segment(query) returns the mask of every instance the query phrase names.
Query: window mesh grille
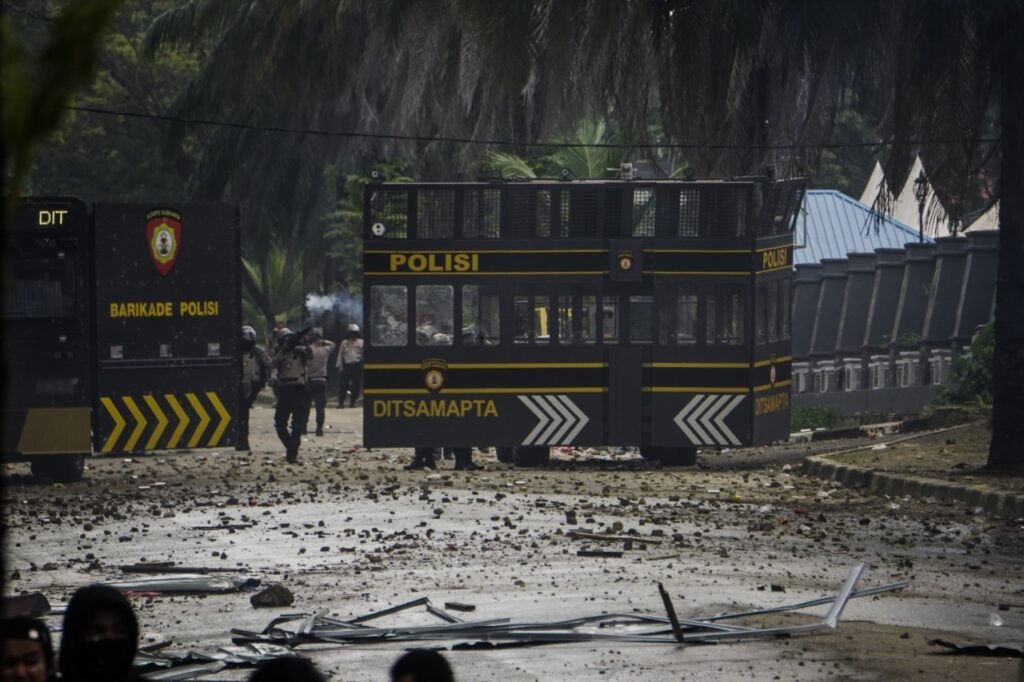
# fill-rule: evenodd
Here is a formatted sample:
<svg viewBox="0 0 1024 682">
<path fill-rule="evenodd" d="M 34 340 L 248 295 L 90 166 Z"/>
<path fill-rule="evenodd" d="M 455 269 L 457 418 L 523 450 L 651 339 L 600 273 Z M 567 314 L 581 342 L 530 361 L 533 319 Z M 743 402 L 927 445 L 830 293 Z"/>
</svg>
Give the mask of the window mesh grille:
<svg viewBox="0 0 1024 682">
<path fill-rule="evenodd" d="M 551 236 L 552 194 L 551 190 L 541 190 L 536 193 L 536 237 L 547 237 Z"/>
<path fill-rule="evenodd" d="M 569 201 L 570 205 L 569 222 L 569 237 L 587 237 L 598 236 L 598 191 L 593 189 L 574 188 L 570 193 Z"/>
<path fill-rule="evenodd" d="M 408 236 L 408 190 L 381 189 L 373 192 L 370 198 L 370 224 L 379 223 L 384 225 L 386 231 L 385 235 L 390 238 L 404 238 Z"/>
<path fill-rule="evenodd" d="M 513 238 L 535 238 L 536 218 L 538 213 L 537 200 L 537 192 L 527 188 L 509 188 L 507 196 L 509 203 L 509 236 Z"/>
<path fill-rule="evenodd" d="M 417 236 L 421 238 L 450 238 L 454 236 L 454 206 L 455 194 L 454 190 L 420 190 L 417 194 Z"/>
<path fill-rule="evenodd" d="M 568 236 L 568 230 L 570 213 L 569 204 L 569 198 L 566 191 L 558 192 L 558 200 L 559 228 L 556 236 L 563 237 Z"/>
<path fill-rule="evenodd" d="M 470 238 L 496 238 L 500 236 L 501 191 L 497 189 L 468 190 L 464 194 L 463 217 L 463 236 Z"/>
<path fill-rule="evenodd" d="M 636 237 L 650 237 L 655 235 L 655 229 L 657 214 L 657 207 L 656 194 L 653 188 L 635 188 L 633 192 L 633 227 L 632 234 Z"/>
<path fill-rule="evenodd" d="M 709 236 L 716 237 L 741 237 L 746 235 L 747 197 L 747 188 L 739 188 L 723 187 L 705 190 L 706 198 L 710 200 L 708 215 L 709 225 Z"/>
<path fill-rule="evenodd" d="M 695 237 L 699 235 L 700 217 L 700 198 L 701 192 L 696 188 L 687 188 L 679 191 L 678 216 L 678 236 L 687 237 Z"/>
</svg>

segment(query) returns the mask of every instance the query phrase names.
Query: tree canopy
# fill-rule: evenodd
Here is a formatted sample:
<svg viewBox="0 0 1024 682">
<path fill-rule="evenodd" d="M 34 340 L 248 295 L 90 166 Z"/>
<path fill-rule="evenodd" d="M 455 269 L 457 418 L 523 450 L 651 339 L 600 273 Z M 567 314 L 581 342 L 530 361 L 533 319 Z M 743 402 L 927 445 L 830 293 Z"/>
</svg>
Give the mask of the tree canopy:
<svg viewBox="0 0 1024 682">
<path fill-rule="evenodd" d="M 844 178 L 855 165 L 870 168 L 865 152 L 883 160 L 889 178 L 905 177 L 916 154 L 923 157 L 933 186 L 954 220 L 977 208 L 978 168 L 987 167 L 998 180 L 994 198 L 1001 197 L 1001 268 L 995 329 L 996 407 L 993 465 L 1021 465 L 1024 459 L 1005 454 L 1024 436 L 1024 362 L 1014 350 L 1024 346 L 1024 315 L 1014 313 L 1014 301 L 1024 301 L 1024 276 L 1010 269 L 1020 248 L 1024 109 L 1024 0 L 750 0 L 651 0 L 631 2 L 600 0 L 332 0 L 284 2 L 133 0 L 126 5 L 130 17 L 155 16 L 145 37 L 146 64 L 136 62 L 140 23 L 120 17 L 121 37 L 109 43 L 100 64 L 106 70 L 89 91 L 106 105 L 162 114 L 131 125 L 160 128 L 160 144 L 124 154 L 133 144 L 126 139 L 106 167 L 124 177 L 136 163 L 143 184 L 194 199 L 235 201 L 243 205 L 244 251 L 252 271 L 245 286 L 251 305 L 264 309 L 271 292 L 255 275 L 280 262 L 281 279 L 307 291 L 356 282 L 349 266 L 354 252 L 337 241 L 349 238 L 346 195 L 357 188 L 349 179 L 381 161 L 410 163 L 404 173 L 434 180 L 474 177 L 485 151 L 529 160 L 519 171 L 542 169 L 553 149 L 536 145 L 570 139 L 587 121 L 621 140 L 623 155 L 661 145 L 703 176 L 748 174 L 770 165 L 783 174 L 822 171 Z M 42 186 L 68 167 L 69 182 L 86 174 L 71 163 L 89 154 L 88 138 L 100 125 L 109 141 L 119 131 L 83 114 L 62 150 L 42 155 L 32 181 Z M 100 25 L 115 1 L 80 0 L 94 10 L 80 25 Z M 98 58 L 95 51 L 65 77 L 82 83 Z M 26 140 L 53 129 L 56 116 L 48 115 Z M 31 106 L 59 110 L 68 100 L 32 100 Z M 5 58 L 5 83 L 28 83 L 15 69 L 9 75 Z M 594 147 L 574 147 L 564 153 L 596 157 Z M 134 74 L 147 82 L 141 90 L 117 75 Z M 4 119 L 25 121 L 12 106 Z"/>
</svg>

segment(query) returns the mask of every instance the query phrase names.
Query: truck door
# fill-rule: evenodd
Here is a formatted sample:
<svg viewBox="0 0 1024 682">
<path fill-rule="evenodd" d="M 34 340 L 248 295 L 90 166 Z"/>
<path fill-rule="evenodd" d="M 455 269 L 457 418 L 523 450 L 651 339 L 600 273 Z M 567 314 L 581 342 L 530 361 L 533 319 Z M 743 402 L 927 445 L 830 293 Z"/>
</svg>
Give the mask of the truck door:
<svg viewBox="0 0 1024 682">
<path fill-rule="evenodd" d="M 639 446 L 642 442 L 647 410 L 643 390 L 644 362 L 649 362 L 655 327 L 654 304 L 650 279 L 644 280 L 641 244 L 638 240 L 620 239 L 610 241 L 609 263 L 600 313 L 602 320 L 604 351 L 608 369 L 606 403 L 607 428 L 606 441 L 608 445 Z"/>
</svg>

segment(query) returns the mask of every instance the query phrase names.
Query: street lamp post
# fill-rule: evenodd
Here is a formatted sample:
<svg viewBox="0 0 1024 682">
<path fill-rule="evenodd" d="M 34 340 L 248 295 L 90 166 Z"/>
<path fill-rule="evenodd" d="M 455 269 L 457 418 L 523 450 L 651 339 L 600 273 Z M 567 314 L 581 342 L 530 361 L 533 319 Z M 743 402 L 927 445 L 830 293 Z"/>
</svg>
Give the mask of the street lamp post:
<svg viewBox="0 0 1024 682">
<path fill-rule="evenodd" d="M 928 181 L 923 169 L 921 169 L 919 175 L 914 181 L 914 195 L 917 200 L 918 207 L 919 227 L 919 241 L 923 243 L 924 239 L 924 233 L 923 214 L 928 192 Z"/>
</svg>

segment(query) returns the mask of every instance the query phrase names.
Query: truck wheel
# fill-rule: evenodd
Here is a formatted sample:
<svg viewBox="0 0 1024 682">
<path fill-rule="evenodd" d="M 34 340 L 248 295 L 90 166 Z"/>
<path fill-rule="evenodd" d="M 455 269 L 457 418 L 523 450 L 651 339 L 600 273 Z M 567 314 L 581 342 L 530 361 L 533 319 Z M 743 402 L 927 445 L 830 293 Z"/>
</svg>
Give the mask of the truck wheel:
<svg viewBox="0 0 1024 682">
<path fill-rule="evenodd" d="M 536 467 L 548 465 L 550 455 L 548 447 L 540 447 L 532 446 L 528 447 L 523 446 L 515 448 L 514 455 L 514 464 L 519 467 Z"/>
<path fill-rule="evenodd" d="M 496 447 L 496 456 L 498 461 L 504 463 L 514 463 L 514 452 L 515 448 L 511 447 Z"/>
<path fill-rule="evenodd" d="M 58 483 L 75 482 L 81 480 L 84 470 L 85 455 L 77 454 L 69 454 L 67 455 L 53 455 L 33 457 L 30 464 L 33 475 L 38 477 L 51 479 Z"/>
<path fill-rule="evenodd" d="M 697 462 L 697 448 L 693 447 L 665 447 L 645 446 L 640 448 L 640 454 L 645 460 L 658 462 L 664 466 L 694 466 Z"/>
</svg>

